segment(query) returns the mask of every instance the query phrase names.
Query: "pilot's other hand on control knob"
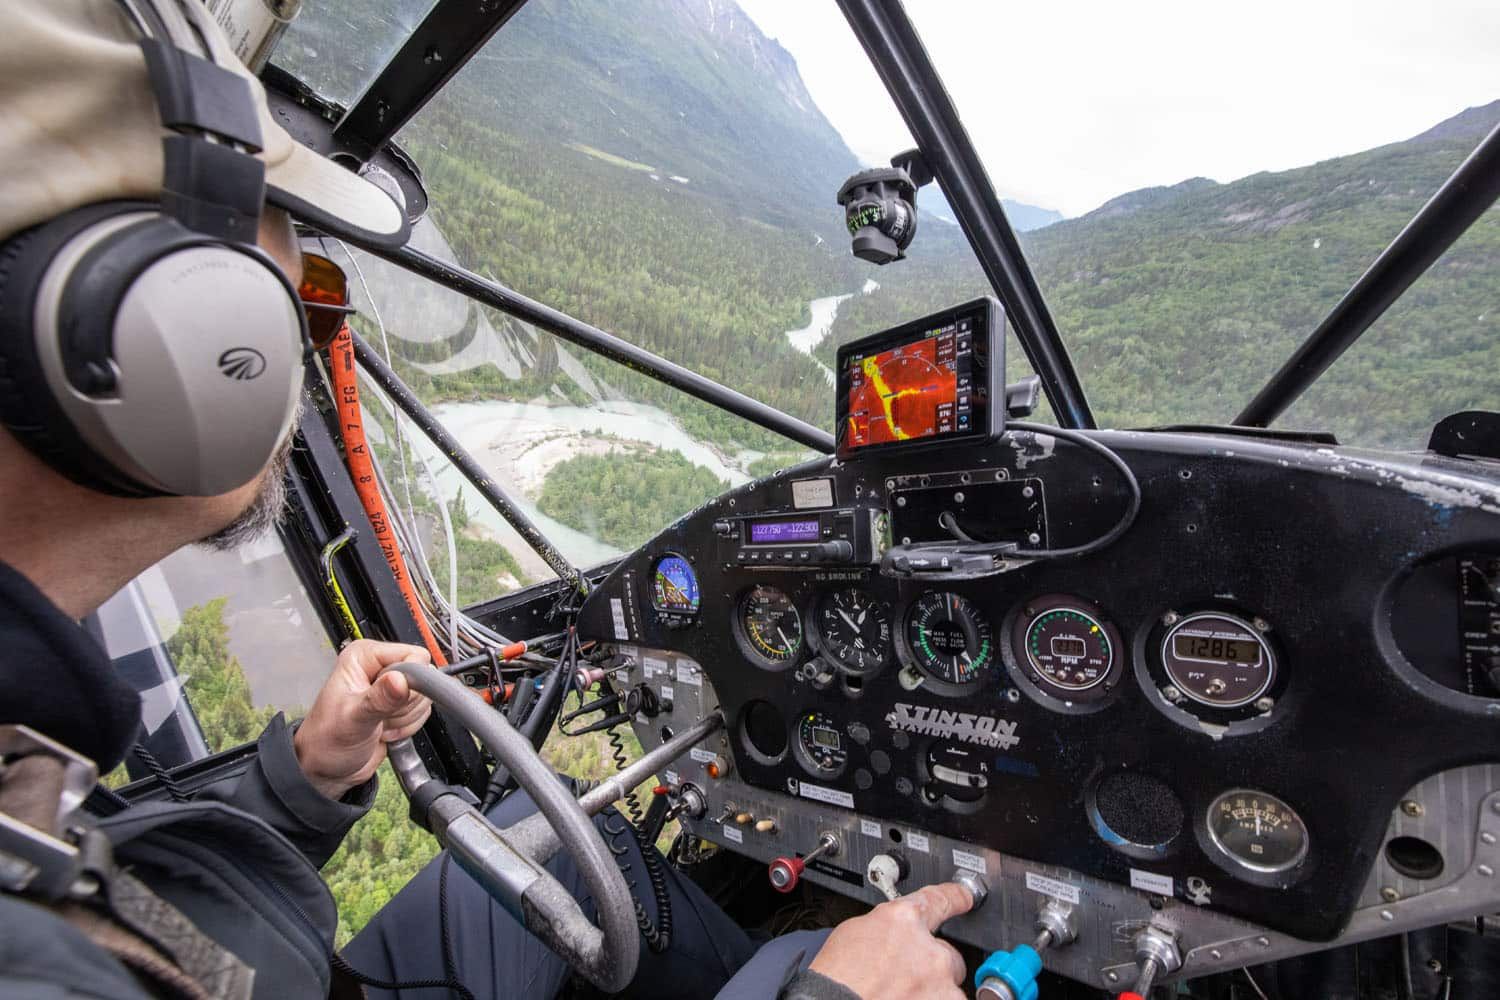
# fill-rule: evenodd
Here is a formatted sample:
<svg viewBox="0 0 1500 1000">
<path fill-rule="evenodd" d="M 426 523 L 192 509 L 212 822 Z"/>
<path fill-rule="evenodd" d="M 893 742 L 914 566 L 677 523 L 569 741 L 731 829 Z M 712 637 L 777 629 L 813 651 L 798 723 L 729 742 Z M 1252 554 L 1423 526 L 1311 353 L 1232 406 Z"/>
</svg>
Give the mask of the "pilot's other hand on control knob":
<svg viewBox="0 0 1500 1000">
<path fill-rule="evenodd" d="M 864 1000 L 961 1000 L 965 997 L 958 984 L 965 979 L 965 965 L 957 949 L 933 934 L 949 918 L 966 913 L 974 901 L 969 892 L 955 883 L 929 885 L 894 901 L 883 903 L 865 915 L 844 921 L 835 928 L 811 964 L 810 969 L 847 987 Z"/>
<path fill-rule="evenodd" d="M 383 672 L 388 665 L 404 662 L 430 663 L 431 655 L 421 647 L 362 639 L 350 643 L 339 654 L 334 669 L 295 734 L 294 747 L 299 764 L 313 786 L 330 799 L 337 799 L 370 778 L 385 758 L 388 743 L 415 734 L 432 711 L 429 700 L 411 690 L 403 674 Z"/>
</svg>

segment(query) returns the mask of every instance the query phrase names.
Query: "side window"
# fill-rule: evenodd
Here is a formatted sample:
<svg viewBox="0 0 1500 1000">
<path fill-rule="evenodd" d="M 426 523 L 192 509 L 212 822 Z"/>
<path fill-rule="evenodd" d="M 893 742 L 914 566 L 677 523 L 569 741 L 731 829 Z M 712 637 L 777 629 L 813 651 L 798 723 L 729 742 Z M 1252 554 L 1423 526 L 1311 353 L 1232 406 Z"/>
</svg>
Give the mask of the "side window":
<svg viewBox="0 0 1500 1000">
<path fill-rule="evenodd" d="M 183 548 L 141 574 L 112 598 L 86 623 L 101 641 L 119 673 L 141 693 L 143 705 L 142 743 L 162 764 L 173 766 L 253 740 L 277 710 L 299 715 L 310 704 L 332 666 L 336 651 L 277 537 L 270 535 L 235 551 L 221 552 L 199 547 Z M 131 758 L 131 777 L 138 777 L 139 762 Z"/>
</svg>

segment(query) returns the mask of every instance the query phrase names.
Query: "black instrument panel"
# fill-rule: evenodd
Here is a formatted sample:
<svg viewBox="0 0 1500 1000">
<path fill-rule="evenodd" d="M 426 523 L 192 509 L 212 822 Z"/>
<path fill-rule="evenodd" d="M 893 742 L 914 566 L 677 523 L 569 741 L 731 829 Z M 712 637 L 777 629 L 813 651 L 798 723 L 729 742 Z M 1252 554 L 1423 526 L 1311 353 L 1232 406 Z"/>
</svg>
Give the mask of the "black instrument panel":
<svg viewBox="0 0 1500 1000">
<path fill-rule="evenodd" d="M 1077 544 L 1108 531 L 1126 504 L 1125 489 L 1102 457 L 1065 442 L 1016 433 L 991 443 L 809 464 L 716 498 L 623 561 L 589 598 L 578 621 L 582 636 L 678 650 L 700 663 L 723 702 L 739 777 L 750 784 L 909 823 L 1006 853 L 1131 886 L 1142 873 L 1171 881 L 1175 895 L 1312 941 L 1334 938 L 1351 913 L 1401 793 L 1442 769 L 1500 758 L 1500 700 L 1449 689 L 1407 658 L 1431 598 L 1419 582 L 1500 554 L 1500 486 L 1479 467 L 1447 459 L 1404 460 L 1290 444 L 1186 434 L 1097 432 L 1133 469 L 1144 495 L 1138 520 L 1113 546 L 1079 559 L 1035 562 L 984 580 L 881 576 L 878 549 L 919 531 L 946 504 L 976 528 L 1041 537 L 1053 548 Z M 698 606 L 690 617 L 653 602 L 656 564 L 672 555 L 691 566 Z M 723 525 L 766 516 L 816 522 L 824 509 L 822 541 L 779 527 L 760 537 L 775 559 L 749 561 L 749 532 L 730 535 Z M 1006 484 L 976 501 L 975 483 Z"/>
</svg>

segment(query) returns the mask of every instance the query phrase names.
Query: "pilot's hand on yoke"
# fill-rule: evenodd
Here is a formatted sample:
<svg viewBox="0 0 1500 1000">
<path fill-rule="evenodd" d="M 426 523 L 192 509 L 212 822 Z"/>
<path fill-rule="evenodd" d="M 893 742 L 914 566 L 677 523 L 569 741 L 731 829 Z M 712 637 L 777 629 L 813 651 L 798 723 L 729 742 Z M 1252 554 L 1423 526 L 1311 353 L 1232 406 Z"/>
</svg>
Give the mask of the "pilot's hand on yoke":
<svg viewBox="0 0 1500 1000">
<path fill-rule="evenodd" d="M 359 639 L 346 646 L 338 656 L 333 672 L 320 690 L 313 705 L 293 736 L 298 762 L 311 783 L 328 798 L 337 799 L 368 780 L 386 757 L 387 743 L 413 735 L 427 719 L 431 709 L 430 700 L 410 690 L 406 678 L 398 673 L 380 673 L 389 665 L 402 662 L 430 663 L 430 652 L 417 646 Z"/>
<path fill-rule="evenodd" d="M 967 890 L 952 882 L 927 886 L 893 901 L 882 903 L 865 915 L 844 921 L 835 928 L 810 965 L 809 969 L 844 985 L 864 1000 L 909 1000 L 913 998 L 940 1000 L 961 1000 L 964 996 L 958 985 L 965 979 L 965 965 L 957 949 L 933 935 L 947 919 L 968 912 L 974 900 Z"/>
</svg>

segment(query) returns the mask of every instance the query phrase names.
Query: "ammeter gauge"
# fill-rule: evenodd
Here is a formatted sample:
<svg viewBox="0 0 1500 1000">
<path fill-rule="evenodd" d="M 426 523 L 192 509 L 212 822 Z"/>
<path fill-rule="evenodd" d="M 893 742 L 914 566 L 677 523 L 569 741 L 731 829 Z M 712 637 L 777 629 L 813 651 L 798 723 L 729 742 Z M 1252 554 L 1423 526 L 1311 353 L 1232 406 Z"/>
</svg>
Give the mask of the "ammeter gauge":
<svg viewBox="0 0 1500 1000">
<path fill-rule="evenodd" d="M 1304 823 L 1292 807 L 1273 795 L 1249 789 L 1235 789 L 1219 795 L 1208 808 L 1207 829 L 1212 846 L 1230 862 L 1253 873 L 1271 874 L 1284 872 L 1297 866 L 1308 855 L 1309 837 Z"/>
</svg>

